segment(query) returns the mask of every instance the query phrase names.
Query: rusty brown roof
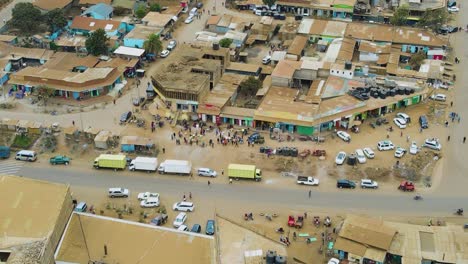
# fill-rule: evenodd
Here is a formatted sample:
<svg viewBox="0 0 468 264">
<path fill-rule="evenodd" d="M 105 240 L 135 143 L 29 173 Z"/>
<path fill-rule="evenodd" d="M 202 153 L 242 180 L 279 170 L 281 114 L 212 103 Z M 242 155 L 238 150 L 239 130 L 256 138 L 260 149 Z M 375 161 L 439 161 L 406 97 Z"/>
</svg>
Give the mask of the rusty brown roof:
<svg viewBox="0 0 468 264">
<path fill-rule="evenodd" d="M 87 17 L 75 16 L 70 27 L 72 29 L 79 29 L 91 31 L 99 29 L 103 29 L 106 31 L 113 31 L 118 29 L 121 23 L 120 21 L 110 20 L 102 20 L 96 19 L 89 17 Z"/>
</svg>

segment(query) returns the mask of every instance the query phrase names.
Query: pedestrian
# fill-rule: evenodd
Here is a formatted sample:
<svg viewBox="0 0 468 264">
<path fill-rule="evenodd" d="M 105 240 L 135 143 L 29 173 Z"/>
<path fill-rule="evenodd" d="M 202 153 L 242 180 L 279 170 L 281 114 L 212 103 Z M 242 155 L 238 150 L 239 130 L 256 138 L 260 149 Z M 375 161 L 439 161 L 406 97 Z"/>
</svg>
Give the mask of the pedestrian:
<svg viewBox="0 0 468 264">
<path fill-rule="evenodd" d="M 447 139 L 447 141 L 450 141 L 450 137 L 451 139 L 450 134 Z"/>
<path fill-rule="evenodd" d="M 307 219 L 307 212 L 304 212 L 304 219 Z"/>
<path fill-rule="evenodd" d="M 293 231 L 293 240 L 296 241 L 297 236 L 295 231 L 294 233 Z"/>
<path fill-rule="evenodd" d="M 229 184 L 232 184 L 232 178 L 229 179 Z"/>
<path fill-rule="evenodd" d="M 463 137 L 463 143 L 465 143 L 466 139 L 466 137 Z"/>
<path fill-rule="evenodd" d="M 74 127 L 75 125 L 75 121 L 73 119 L 72 124 Z"/>
<path fill-rule="evenodd" d="M 311 190 L 309 190 L 308 197 L 311 198 L 311 192 L 312 194 Z"/>
<path fill-rule="evenodd" d="M 450 104 L 451 107 L 453 107 L 453 101 L 451 101 Z"/>
<path fill-rule="evenodd" d="M 407 138 L 407 142 L 411 141 L 410 140 L 410 136 L 408 134 Z"/>
<path fill-rule="evenodd" d="M 400 135 L 401 138 L 403 136 L 403 132 L 401 130 Z"/>
<path fill-rule="evenodd" d="M 189 192 L 189 197 L 190 201 L 192 198 L 192 194 L 193 193 Z"/>
<path fill-rule="evenodd" d="M 115 105 L 116 104 L 116 100 L 114 98 L 113 100 L 113 104 Z"/>
<path fill-rule="evenodd" d="M 222 172 L 222 176 L 224 176 L 224 169 L 222 169 L 221 174 Z"/>
<path fill-rule="evenodd" d="M 447 121 L 445 121 L 445 127 L 448 127 L 449 122 Z"/>
<path fill-rule="evenodd" d="M 211 184 L 209 180 L 208 180 L 207 184 L 208 182 L 208 186 L 210 186 L 210 184 Z"/>
<path fill-rule="evenodd" d="M 165 148 L 164 147 L 162 148 L 163 154 L 165 154 Z"/>
<path fill-rule="evenodd" d="M 422 133 L 423 132 L 423 128 L 421 127 L 420 126 L 419 132 Z"/>
<path fill-rule="evenodd" d="M 183 201 L 186 201 L 186 197 L 185 192 L 183 196 Z"/>
<path fill-rule="evenodd" d="M 210 15 L 210 10 L 208 10 L 208 15 Z"/>
</svg>

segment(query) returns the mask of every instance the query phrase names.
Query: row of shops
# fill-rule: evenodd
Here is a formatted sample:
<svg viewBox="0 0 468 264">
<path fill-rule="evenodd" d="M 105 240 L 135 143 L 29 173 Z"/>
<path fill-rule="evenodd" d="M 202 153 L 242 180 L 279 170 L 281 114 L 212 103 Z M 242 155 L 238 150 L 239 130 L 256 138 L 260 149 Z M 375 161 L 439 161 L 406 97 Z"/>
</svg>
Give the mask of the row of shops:
<svg viewBox="0 0 468 264">
<path fill-rule="evenodd" d="M 353 110 L 334 114 L 332 115 L 315 118 L 316 122 L 312 120 L 310 126 L 306 125 L 301 121 L 299 126 L 293 119 L 289 122 L 282 121 L 274 122 L 264 120 L 260 117 L 255 116 L 255 114 L 249 116 L 235 115 L 231 113 L 228 115 L 224 114 L 222 110 L 219 115 L 198 114 L 199 119 L 205 122 L 211 122 L 219 125 L 226 124 L 249 127 L 263 130 L 267 130 L 271 128 L 279 128 L 282 132 L 297 133 L 303 135 L 311 135 L 318 132 L 330 131 L 336 129 L 349 129 L 354 125 L 361 125 L 366 119 L 373 118 L 385 115 L 406 107 L 420 103 L 425 95 L 423 94 L 419 94 L 417 95 L 413 95 L 398 101 L 392 102 L 391 104 L 385 105 L 370 109 L 368 106 L 359 108 L 353 113 L 349 113 Z M 250 111 L 253 113 L 256 111 Z"/>
</svg>

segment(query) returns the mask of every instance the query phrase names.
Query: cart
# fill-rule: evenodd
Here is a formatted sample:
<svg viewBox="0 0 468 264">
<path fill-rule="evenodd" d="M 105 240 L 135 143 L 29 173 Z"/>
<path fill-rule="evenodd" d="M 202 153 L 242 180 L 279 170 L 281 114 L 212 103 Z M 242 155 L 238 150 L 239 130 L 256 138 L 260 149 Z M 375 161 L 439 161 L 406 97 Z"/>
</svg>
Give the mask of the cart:
<svg viewBox="0 0 468 264">
<path fill-rule="evenodd" d="M 314 150 L 312 153 L 313 156 L 326 156 L 326 151 L 324 150 Z"/>
<path fill-rule="evenodd" d="M 303 159 L 307 157 L 311 154 L 311 151 L 308 149 L 306 149 L 299 153 L 299 156 Z"/>
<path fill-rule="evenodd" d="M 288 226 L 293 227 L 295 226 L 295 218 L 293 216 L 289 216 L 288 219 Z"/>
<path fill-rule="evenodd" d="M 296 221 L 295 224 L 295 228 L 297 229 L 301 229 L 303 227 L 304 217 L 302 216 L 298 216 Z"/>
</svg>

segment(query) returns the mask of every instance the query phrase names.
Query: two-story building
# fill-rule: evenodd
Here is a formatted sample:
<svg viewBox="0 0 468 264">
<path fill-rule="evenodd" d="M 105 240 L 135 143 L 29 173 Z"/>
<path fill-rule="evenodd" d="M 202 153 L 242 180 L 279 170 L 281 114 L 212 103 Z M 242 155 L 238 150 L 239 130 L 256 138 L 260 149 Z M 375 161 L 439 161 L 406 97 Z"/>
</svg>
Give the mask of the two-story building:
<svg viewBox="0 0 468 264">
<path fill-rule="evenodd" d="M 229 62 L 229 49 L 223 48 L 216 49 L 205 47 L 182 45 L 178 48 L 178 52 L 173 54 L 166 59 L 158 72 L 151 77 L 154 88 L 156 92 L 172 111 L 197 112 L 199 102 L 203 100 L 214 87 L 221 77 Z"/>
</svg>

